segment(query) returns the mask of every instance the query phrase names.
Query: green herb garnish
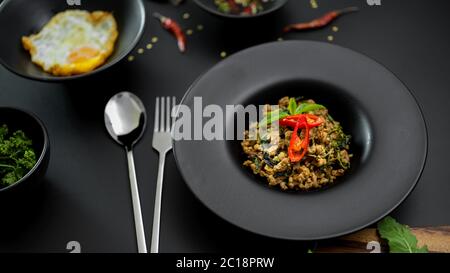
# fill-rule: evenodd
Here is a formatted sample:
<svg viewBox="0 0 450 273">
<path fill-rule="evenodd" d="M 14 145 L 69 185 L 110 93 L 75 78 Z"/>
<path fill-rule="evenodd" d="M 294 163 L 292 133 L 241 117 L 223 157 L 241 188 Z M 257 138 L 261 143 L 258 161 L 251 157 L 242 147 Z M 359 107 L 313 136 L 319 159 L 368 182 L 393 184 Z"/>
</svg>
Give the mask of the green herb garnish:
<svg viewBox="0 0 450 273">
<path fill-rule="evenodd" d="M 290 114 L 291 115 L 295 115 L 297 111 L 296 112 L 297 108 L 297 103 L 295 99 L 296 98 L 290 98 L 288 106 L 288 110 Z"/>
<path fill-rule="evenodd" d="M 259 123 L 260 127 L 262 126 L 266 126 L 274 122 L 292 115 L 297 115 L 318 110 L 326 108 L 323 105 L 311 103 L 301 103 L 299 106 L 295 98 L 290 98 L 287 110 L 283 109 L 278 109 L 274 111 L 270 112 L 268 112 L 266 117 Z"/>
<path fill-rule="evenodd" d="M 229 4 L 230 3 L 224 2 L 220 2 L 216 4 L 218 5 L 218 10 L 223 13 L 229 13 L 231 12 L 231 8 Z"/>
<path fill-rule="evenodd" d="M 35 153 L 32 148 L 32 141 L 27 137 L 23 131 L 19 130 L 10 135 L 7 125 L 0 126 L 0 187 L 8 186 L 20 180 L 30 170 L 31 170 L 36 163 L 36 158 Z"/>
<path fill-rule="evenodd" d="M 318 110 L 325 108 L 324 106 L 319 104 L 305 103 L 301 103 L 296 109 L 295 114 L 301 114 Z"/>
<path fill-rule="evenodd" d="M 420 248 L 417 246 L 418 240 L 408 227 L 399 223 L 393 218 L 388 216 L 384 219 L 378 223 L 378 231 L 380 235 L 383 239 L 387 240 L 389 247 L 391 253 L 428 253 L 428 249 L 426 245 Z"/>
<path fill-rule="evenodd" d="M 270 124 L 274 122 L 289 116 L 289 114 L 287 111 L 279 109 L 276 110 L 271 112 L 268 112 L 266 117 L 261 120 L 259 124 L 260 127 L 269 125 Z"/>
<path fill-rule="evenodd" d="M 245 15 L 252 15 L 256 14 L 264 9 L 263 2 L 264 1 L 258 0 L 214 0 L 214 2 L 220 12 L 228 14 Z"/>
</svg>

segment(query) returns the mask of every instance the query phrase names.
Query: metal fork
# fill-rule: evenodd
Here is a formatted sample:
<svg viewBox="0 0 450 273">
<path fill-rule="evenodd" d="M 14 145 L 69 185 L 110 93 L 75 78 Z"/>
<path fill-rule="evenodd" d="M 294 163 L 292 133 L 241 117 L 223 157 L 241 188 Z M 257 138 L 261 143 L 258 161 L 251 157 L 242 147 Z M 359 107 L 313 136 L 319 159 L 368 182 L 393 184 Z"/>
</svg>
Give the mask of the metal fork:
<svg viewBox="0 0 450 273">
<path fill-rule="evenodd" d="M 164 98 L 156 97 L 155 115 L 153 141 L 153 148 L 159 152 L 159 162 L 157 182 L 155 201 L 153 223 L 151 246 L 151 253 L 158 253 L 159 249 L 159 239 L 162 193 L 163 183 L 164 167 L 166 154 L 172 149 L 171 129 L 175 119 L 171 117 L 171 112 L 176 103 L 175 97 L 168 97 Z"/>
</svg>

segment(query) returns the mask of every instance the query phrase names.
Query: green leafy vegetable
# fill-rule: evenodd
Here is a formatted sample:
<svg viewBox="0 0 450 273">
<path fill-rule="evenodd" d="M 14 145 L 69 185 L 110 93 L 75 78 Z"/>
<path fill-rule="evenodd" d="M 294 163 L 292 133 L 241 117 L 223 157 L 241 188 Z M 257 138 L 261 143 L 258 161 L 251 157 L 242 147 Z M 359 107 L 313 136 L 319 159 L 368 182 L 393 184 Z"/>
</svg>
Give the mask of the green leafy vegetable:
<svg viewBox="0 0 450 273">
<path fill-rule="evenodd" d="M 239 15 L 249 15 L 256 14 L 264 10 L 264 4 L 268 0 L 214 0 L 214 2 L 220 12 L 224 13 L 229 14 L 229 13 Z"/>
<path fill-rule="evenodd" d="M 0 126 L 0 187 L 11 185 L 19 180 L 31 169 L 32 169 L 36 162 L 36 157 L 32 147 L 32 141 L 27 137 L 23 131 L 19 130 L 10 135 L 7 125 Z"/>
<path fill-rule="evenodd" d="M 289 114 L 289 113 L 283 110 L 278 109 L 274 111 L 268 113 L 267 116 L 260 121 L 259 126 L 266 126 L 276 121 L 284 118 L 290 115 Z"/>
<path fill-rule="evenodd" d="M 274 122 L 287 117 L 291 115 L 296 115 L 314 111 L 325 108 L 323 105 L 311 103 L 301 103 L 299 106 L 295 98 L 290 98 L 287 110 L 283 109 L 278 109 L 274 111 L 268 113 L 266 117 L 259 123 L 260 127 L 262 126 L 266 126 Z"/>
<path fill-rule="evenodd" d="M 295 115 L 296 113 L 297 106 L 297 102 L 296 102 L 295 98 L 290 98 L 288 106 L 288 110 L 290 114 L 291 115 Z"/>
<path fill-rule="evenodd" d="M 428 251 L 427 245 L 420 248 L 417 245 L 418 242 L 416 237 L 412 233 L 408 227 L 399 223 L 393 218 L 388 216 L 384 219 L 378 223 L 378 231 L 381 237 L 382 238 L 388 241 L 389 248 L 391 253 L 427 253 Z"/>
<path fill-rule="evenodd" d="M 231 8 L 229 4 L 225 2 L 221 2 L 217 4 L 218 6 L 218 10 L 223 13 L 229 13 L 231 12 Z"/>
<path fill-rule="evenodd" d="M 314 111 L 317 110 L 325 108 L 323 105 L 310 103 L 302 103 L 296 108 L 295 113 L 296 114 L 301 114 Z"/>
</svg>

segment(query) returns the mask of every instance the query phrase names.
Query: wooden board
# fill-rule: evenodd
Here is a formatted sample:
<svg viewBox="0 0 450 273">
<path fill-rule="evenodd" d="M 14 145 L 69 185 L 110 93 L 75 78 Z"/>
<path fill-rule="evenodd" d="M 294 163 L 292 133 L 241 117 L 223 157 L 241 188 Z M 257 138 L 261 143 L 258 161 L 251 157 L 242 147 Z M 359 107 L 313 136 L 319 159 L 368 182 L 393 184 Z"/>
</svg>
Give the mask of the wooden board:
<svg viewBox="0 0 450 273">
<path fill-rule="evenodd" d="M 356 233 L 333 240 L 320 242 L 315 252 L 320 253 L 377 253 L 388 252 L 387 243 L 381 240 L 375 228 L 369 228 Z M 450 253 L 450 226 L 442 226 L 438 227 L 412 228 L 411 230 L 417 238 L 420 246 L 427 245 L 430 252 L 441 253 Z"/>
</svg>

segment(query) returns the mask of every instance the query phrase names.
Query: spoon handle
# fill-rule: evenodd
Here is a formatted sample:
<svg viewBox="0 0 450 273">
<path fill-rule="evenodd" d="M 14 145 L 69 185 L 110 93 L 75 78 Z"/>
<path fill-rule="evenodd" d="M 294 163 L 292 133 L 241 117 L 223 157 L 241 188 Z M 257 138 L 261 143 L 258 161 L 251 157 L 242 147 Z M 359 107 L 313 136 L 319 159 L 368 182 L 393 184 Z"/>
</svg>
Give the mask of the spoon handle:
<svg viewBox="0 0 450 273">
<path fill-rule="evenodd" d="M 132 149 L 127 149 L 128 166 L 129 170 L 130 186 L 131 190 L 133 207 L 135 226 L 138 249 L 138 253 L 147 253 L 147 250 L 145 238 L 144 228 L 141 210 L 137 181 L 134 162 L 133 154 Z"/>
<path fill-rule="evenodd" d="M 160 222 L 161 208 L 162 194 L 163 182 L 164 170 L 165 160 L 166 154 L 160 152 L 159 157 L 159 164 L 157 181 L 155 201 L 154 211 L 153 224 L 152 234 L 151 247 L 151 253 L 159 253 L 159 244 Z"/>
</svg>

